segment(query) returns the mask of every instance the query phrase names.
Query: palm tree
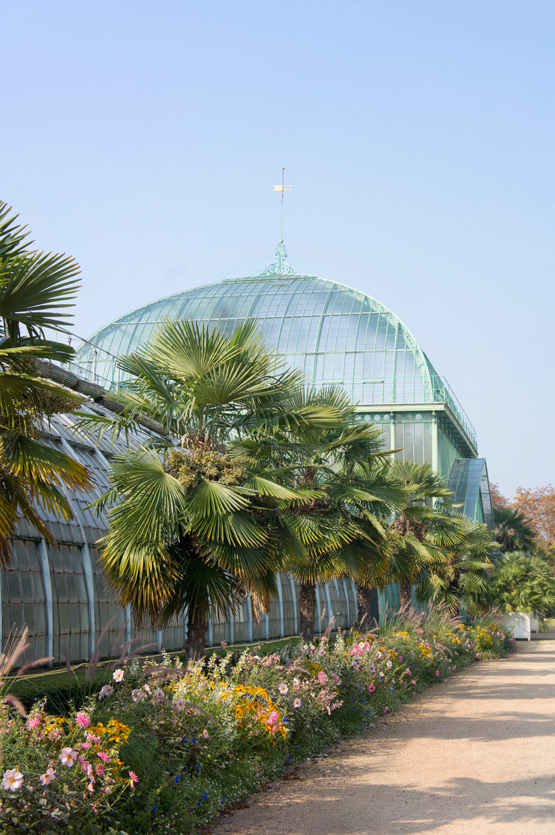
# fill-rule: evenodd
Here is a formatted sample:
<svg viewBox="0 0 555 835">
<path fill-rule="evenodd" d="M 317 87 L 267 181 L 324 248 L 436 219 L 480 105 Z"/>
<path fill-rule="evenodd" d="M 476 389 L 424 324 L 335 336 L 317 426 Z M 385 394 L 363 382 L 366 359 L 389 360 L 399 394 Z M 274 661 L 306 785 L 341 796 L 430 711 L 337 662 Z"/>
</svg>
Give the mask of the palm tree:
<svg viewBox="0 0 555 835">
<path fill-rule="evenodd" d="M 429 464 L 421 464 L 406 460 L 396 460 L 390 465 L 389 476 L 392 483 L 403 490 L 405 494 L 404 506 L 399 510 L 389 527 L 389 547 L 390 553 L 389 578 L 400 582 L 401 606 L 411 607 L 412 587 L 424 570 L 445 562 L 447 558 L 444 547 L 455 545 L 462 537 L 462 533 L 449 512 L 451 494 L 441 475 L 433 470 Z"/>
<path fill-rule="evenodd" d="M 529 520 L 519 509 L 505 506 L 495 507 L 494 513 L 495 527 L 495 537 L 500 546 L 500 550 L 504 552 L 511 551 L 531 551 L 535 548 L 536 537 L 535 532 Z"/>
<path fill-rule="evenodd" d="M 291 425 L 308 428 L 335 424 L 339 413 L 329 404 L 304 404 L 294 396 L 301 386 L 301 373 L 284 369 L 284 359 L 265 348 L 253 323 L 245 323 L 231 338 L 188 321 L 163 322 L 144 349 L 120 360 L 120 367 L 132 377 L 125 392 L 119 394 L 123 413 L 107 420 L 98 416 L 82 417 L 80 427 L 132 432 L 143 413 L 156 420 L 164 434 L 114 459 L 111 469 L 111 490 L 97 503 L 100 507 L 112 505 L 109 511 L 110 526 L 102 556 L 103 566 L 122 603 L 129 603 L 138 619 L 148 616 L 161 624 L 180 611 L 187 610 L 188 627 L 187 652 L 193 656 L 203 650 L 210 608 L 225 612 L 249 592 L 262 608 L 268 605 L 270 594 L 276 590 L 275 578 L 289 551 L 303 551 L 295 532 L 279 524 L 279 517 L 304 499 L 295 490 L 275 480 L 273 472 L 262 465 L 247 442 L 259 443 L 257 435 L 287 431 Z"/>
<path fill-rule="evenodd" d="M 41 515 L 40 505 L 68 520 L 73 515 L 62 489 L 85 489 L 91 486 L 89 474 L 80 462 L 40 442 L 40 423 L 55 414 L 69 411 L 82 402 L 78 396 L 38 375 L 37 363 L 41 359 L 66 361 L 74 353 L 67 345 L 45 338 L 44 328 L 59 331 L 69 324 L 71 317 L 65 310 L 71 305 L 78 289 L 78 265 L 68 256 L 31 252 L 27 233 L 5 203 L 0 202 L 0 314 L 1 324 L 0 347 L 0 564 L 8 564 L 10 556 L 9 538 L 15 534 L 18 520 L 25 517 L 52 545 L 55 539 Z"/>
<path fill-rule="evenodd" d="M 555 580 L 548 565 L 540 558 L 519 552 L 505 554 L 498 562 L 491 578 L 491 603 L 499 607 L 504 612 L 511 612 L 520 611 L 537 613 L 540 618 L 551 617 L 555 614 Z"/>
<path fill-rule="evenodd" d="M 489 608 L 488 593 L 488 578 L 494 566 L 490 558 L 497 548 L 492 532 L 487 529 L 485 525 L 459 515 L 451 515 L 451 522 L 460 533 L 460 538 L 450 544 L 446 543 L 443 548 L 446 558 L 431 565 L 421 574 L 416 591 L 416 598 L 422 602 L 440 603 L 451 612 L 458 613 L 463 607 L 470 615 Z"/>
<path fill-rule="evenodd" d="M 385 532 L 381 521 L 390 514 L 392 503 L 401 501 L 402 492 L 388 481 L 380 430 L 357 422 L 354 409 L 343 391 L 334 387 L 321 390 L 298 391 L 294 395 L 298 400 L 293 409 L 294 414 L 306 407 L 330 406 L 339 414 L 335 425 L 299 426 L 291 422 L 278 432 L 269 426 L 266 436 L 242 443 L 241 454 L 251 448 L 258 461 L 273 472 L 274 478 L 306 499 L 302 502 L 282 509 L 278 519 L 281 529 L 288 529 L 302 545 L 302 549 L 290 549 L 284 568 L 300 581 L 300 630 L 302 637 L 309 640 L 313 636 L 316 605 L 316 585 L 339 576 L 351 577 L 366 588 L 385 572 L 387 561 Z"/>
</svg>

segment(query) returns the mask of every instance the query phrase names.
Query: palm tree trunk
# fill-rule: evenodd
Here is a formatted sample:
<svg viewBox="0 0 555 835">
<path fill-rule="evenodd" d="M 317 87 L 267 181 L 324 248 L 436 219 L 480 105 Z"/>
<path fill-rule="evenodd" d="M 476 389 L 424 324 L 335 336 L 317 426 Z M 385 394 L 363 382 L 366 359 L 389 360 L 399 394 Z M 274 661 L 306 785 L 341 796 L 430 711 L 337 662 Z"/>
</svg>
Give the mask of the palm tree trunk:
<svg viewBox="0 0 555 835">
<path fill-rule="evenodd" d="M 379 607 L 377 589 L 365 587 L 356 582 L 357 612 L 357 622 L 359 629 L 369 630 L 377 628 L 379 621 Z"/>
<path fill-rule="evenodd" d="M 207 617 L 189 615 L 187 623 L 187 638 L 185 648 L 188 658 L 193 659 L 202 657 L 206 646 L 206 639 L 208 624 Z"/>
<path fill-rule="evenodd" d="M 316 608 L 316 588 L 314 583 L 301 583 L 299 599 L 300 617 L 300 634 L 304 640 L 311 640 L 314 634 L 314 627 Z"/>
<path fill-rule="evenodd" d="M 409 609 L 412 605 L 412 586 L 410 581 L 401 581 L 400 586 L 400 600 L 401 608 Z"/>
</svg>

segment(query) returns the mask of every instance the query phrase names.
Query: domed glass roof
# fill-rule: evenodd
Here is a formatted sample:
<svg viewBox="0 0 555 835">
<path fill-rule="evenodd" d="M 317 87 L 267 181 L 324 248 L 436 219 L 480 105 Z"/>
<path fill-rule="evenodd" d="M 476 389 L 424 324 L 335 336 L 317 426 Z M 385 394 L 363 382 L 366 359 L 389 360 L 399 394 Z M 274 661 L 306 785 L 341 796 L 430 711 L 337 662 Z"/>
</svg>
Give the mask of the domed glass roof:
<svg viewBox="0 0 555 835">
<path fill-rule="evenodd" d="M 231 278 L 168 296 L 124 315 L 94 334 L 77 352 L 76 363 L 82 371 L 93 372 L 99 382 L 112 387 L 119 383 L 115 357 L 131 352 L 148 340 L 156 324 L 165 317 L 197 320 L 230 334 L 246 319 L 257 319 L 267 344 L 284 354 L 289 364 L 303 370 L 307 383 L 316 385 L 341 384 L 354 402 L 369 408 L 379 405 L 448 402 L 469 435 L 473 432 L 463 411 L 406 326 L 388 309 L 366 294 L 333 281 L 314 276 L 294 274 L 280 257 L 278 265 L 253 278 Z"/>
</svg>

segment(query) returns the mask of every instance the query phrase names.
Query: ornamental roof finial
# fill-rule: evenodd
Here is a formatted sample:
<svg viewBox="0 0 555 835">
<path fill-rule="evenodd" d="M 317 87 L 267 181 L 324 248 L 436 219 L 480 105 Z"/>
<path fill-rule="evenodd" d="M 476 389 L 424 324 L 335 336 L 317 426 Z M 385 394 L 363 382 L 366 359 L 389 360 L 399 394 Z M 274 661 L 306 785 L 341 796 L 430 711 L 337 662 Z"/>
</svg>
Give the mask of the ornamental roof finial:
<svg viewBox="0 0 555 835">
<path fill-rule="evenodd" d="M 285 166 L 282 166 L 282 181 L 280 185 L 274 185 L 273 191 L 281 193 L 280 228 L 280 238 L 275 254 L 278 260 L 267 267 L 260 275 L 294 275 L 295 272 L 291 266 L 286 263 L 287 253 L 283 238 L 283 221 L 284 193 L 292 190 L 292 185 L 284 184 L 284 178 Z"/>
</svg>

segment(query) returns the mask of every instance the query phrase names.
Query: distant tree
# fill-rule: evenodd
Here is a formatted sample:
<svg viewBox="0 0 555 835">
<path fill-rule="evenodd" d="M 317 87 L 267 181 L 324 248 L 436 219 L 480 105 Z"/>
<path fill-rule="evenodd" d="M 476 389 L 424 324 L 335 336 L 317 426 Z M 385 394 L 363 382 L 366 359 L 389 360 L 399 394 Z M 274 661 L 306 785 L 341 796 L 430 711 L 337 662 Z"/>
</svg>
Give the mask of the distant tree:
<svg viewBox="0 0 555 835">
<path fill-rule="evenodd" d="M 555 542 L 545 548 L 539 546 L 534 553 L 547 564 L 548 564 L 553 574 L 555 574 Z"/>
<path fill-rule="evenodd" d="M 498 506 L 495 511 L 495 538 L 503 552 L 517 551 L 530 552 L 534 550 L 536 535 L 534 528 L 530 520 L 517 508 L 505 506 Z"/>
<path fill-rule="evenodd" d="M 490 483 L 490 492 L 493 506 L 494 510 L 502 506 L 508 506 L 510 503 L 508 499 L 500 493 L 499 486 L 495 483 Z"/>
<path fill-rule="evenodd" d="M 551 483 L 534 490 L 518 487 L 511 506 L 518 509 L 529 521 L 536 534 L 538 546 L 546 548 L 555 543 L 555 489 Z"/>
</svg>

